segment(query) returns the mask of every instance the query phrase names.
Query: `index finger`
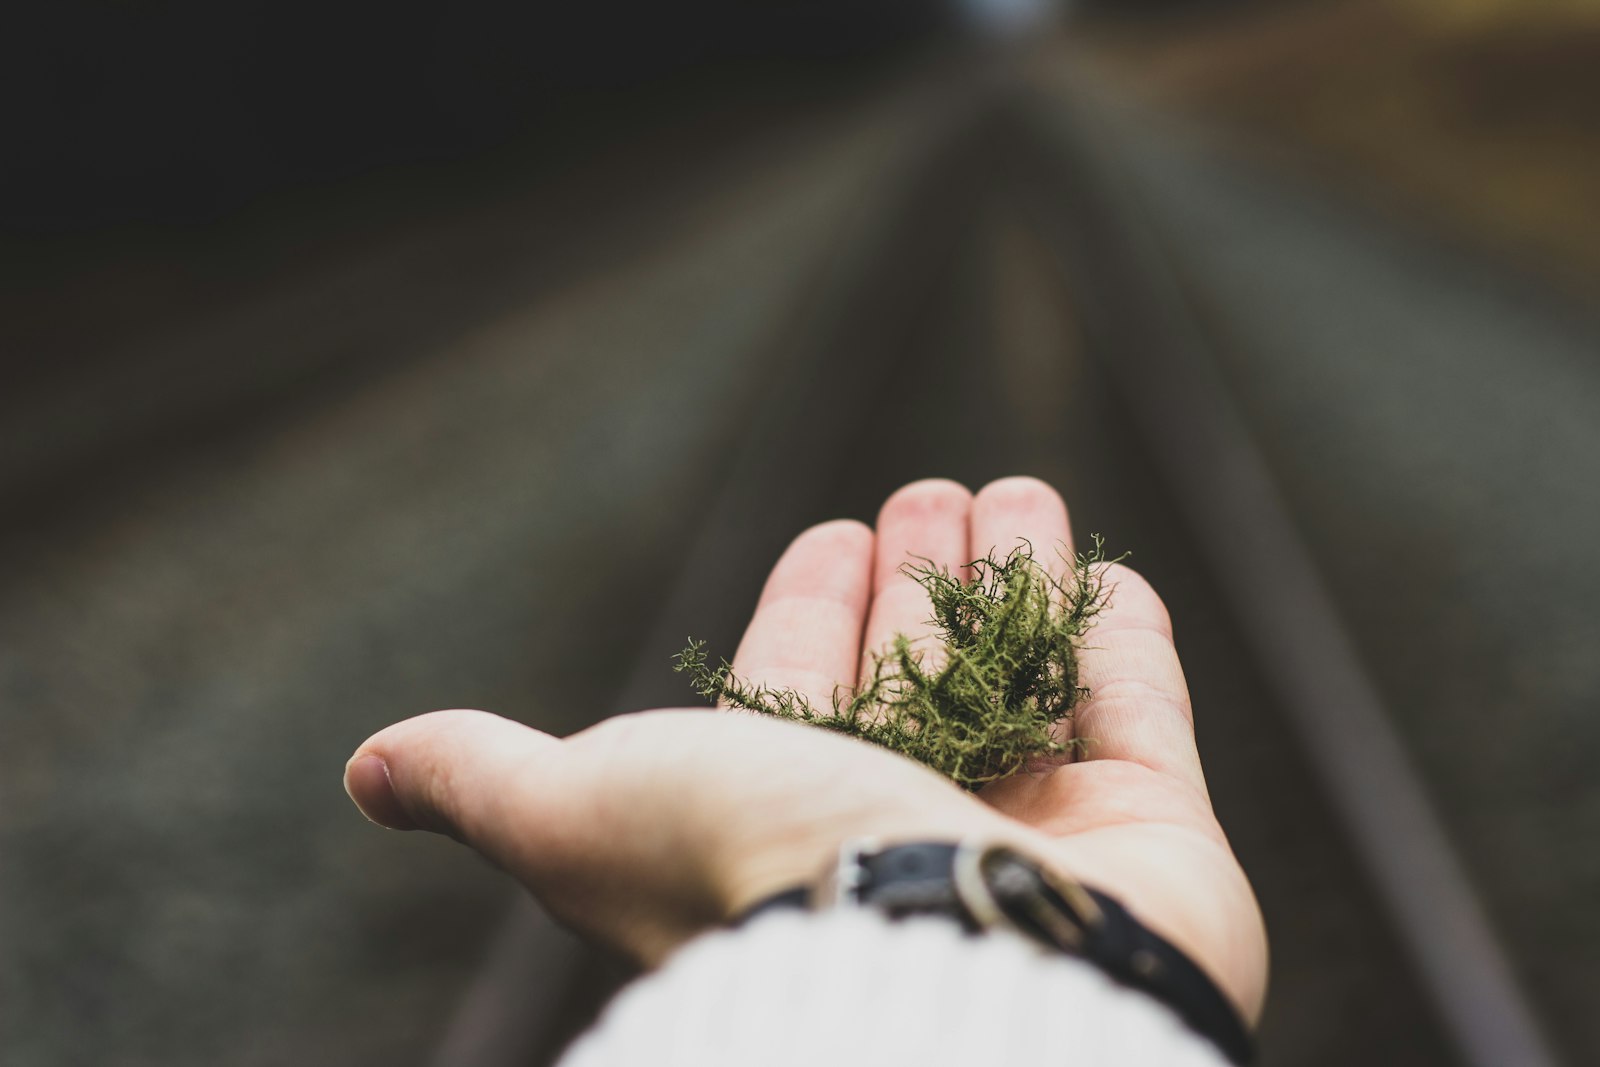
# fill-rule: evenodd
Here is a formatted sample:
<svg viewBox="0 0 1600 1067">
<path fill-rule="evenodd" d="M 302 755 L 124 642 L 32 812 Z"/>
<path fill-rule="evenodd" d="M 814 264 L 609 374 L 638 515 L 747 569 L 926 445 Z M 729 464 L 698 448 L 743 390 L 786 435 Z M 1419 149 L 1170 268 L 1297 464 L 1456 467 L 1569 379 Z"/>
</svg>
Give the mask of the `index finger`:
<svg viewBox="0 0 1600 1067">
<path fill-rule="evenodd" d="M 732 663 L 734 674 L 751 685 L 795 689 L 820 713 L 832 708 L 835 689 L 854 685 L 863 625 L 870 593 L 874 539 L 872 531 L 857 521 L 834 521 L 805 530 L 788 548 L 773 569 Z"/>
</svg>

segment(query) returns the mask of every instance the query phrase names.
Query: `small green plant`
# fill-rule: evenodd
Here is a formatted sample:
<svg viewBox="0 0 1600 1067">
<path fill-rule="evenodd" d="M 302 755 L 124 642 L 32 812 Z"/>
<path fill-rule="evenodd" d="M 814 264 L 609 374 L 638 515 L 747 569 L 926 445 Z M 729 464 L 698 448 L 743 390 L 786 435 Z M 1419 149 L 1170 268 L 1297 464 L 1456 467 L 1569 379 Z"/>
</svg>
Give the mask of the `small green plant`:
<svg viewBox="0 0 1600 1067">
<path fill-rule="evenodd" d="M 1000 559 L 993 553 L 970 564 L 971 580 L 962 581 L 940 567 L 908 565 L 903 569 L 928 592 L 943 655 L 931 660 L 904 635 L 897 635 L 886 654 L 874 654 L 870 673 L 855 691 L 835 690 L 831 709 L 819 710 L 797 691 L 751 684 L 736 677 L 726 659 L 712 665 L 703 642 L 692 639 L 676 657 L 674 670 L 688 674 L 695 691 L 712 702 L 821 727 L 874 743 L 925 764 L 970 790 L 1023 771 L 1033 760 L 1066 754 L 1074 741 L 1057 741 L 1051 728 L 1069 719 L 1075 706 L 1088 692 L 1079 685 L 1079 643 L 1109 599 L 1103 541 L 1096 535 L 1091 551 L 1070 558 L 1067 576 L 1059 580 L 1035 560 L 1031 546 L 1024 544 Z"/>
</svg>

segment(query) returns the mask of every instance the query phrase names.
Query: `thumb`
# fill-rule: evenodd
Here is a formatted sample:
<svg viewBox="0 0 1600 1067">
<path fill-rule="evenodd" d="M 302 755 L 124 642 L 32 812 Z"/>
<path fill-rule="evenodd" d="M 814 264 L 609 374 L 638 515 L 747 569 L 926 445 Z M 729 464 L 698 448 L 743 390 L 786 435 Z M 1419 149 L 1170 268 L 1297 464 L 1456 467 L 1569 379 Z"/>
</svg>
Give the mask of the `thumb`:
<svg viewBox="0 0 1600 1067">
<path fill-rule="evenodd" d="M 555 793 L 550 780 L 564 758 L 562 741 L 529 727 L 483 711 L 453 710 L 425 714 L 388 727 L 361 744 L 345 766 L 344 788 L 365 817 L 378 824 L 396 830 L 424 829 L 447 834 L 471 846 L 502 867 L 516 868 L 528 844 L 528 814 L 548 804 Z"/>
<path fill-rule="evenodd" d="M 365 741 L 347 763 L 344 783 L 353 801 L 369 820 L 394 829 L 426 829 L 455 837 L 522 882 L 556 918 L 642 958 L 653 960 L 722 914 L 708 903 L 708 891 L 696 868 L 682 859 L 692 848 L 671 848 L 676 839 L 663 828 L 660 797 L 653 808 L 626 803 L 596 804 L 594 784 L 624 754 L 613 742 L 633 736 L 628 729 L 610 729 L 605 761 L 578 758 L 581 749 L 515 722 L 483 712 L 458 710 L 431 713 L 393 725 Z M 609 811 L 616 816 L 607 827 L 599 816 Z"/>
</svg>

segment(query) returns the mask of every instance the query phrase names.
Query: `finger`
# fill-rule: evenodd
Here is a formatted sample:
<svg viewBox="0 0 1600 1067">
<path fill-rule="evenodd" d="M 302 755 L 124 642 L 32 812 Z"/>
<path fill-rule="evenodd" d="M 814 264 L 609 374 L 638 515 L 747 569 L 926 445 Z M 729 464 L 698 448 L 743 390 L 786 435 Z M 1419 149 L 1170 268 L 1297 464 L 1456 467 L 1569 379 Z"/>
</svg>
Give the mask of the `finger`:
<svg viewBox="0 0 1600 1067">
<path fill-rule="evenodd" d="M 801 534 L 788 548 L 773 569 L 733 661 L 735 675 L 750 684 L 796 689 L 818 710 L 830 708 L 835 688 L 854 684 L 863 625 L 871 590 L 873 532 L 861 522 L 837 521 L 816 526 Z"/>
<path fill-rule="evenodd" d="M 396 830 L 426 829 L 456 837 L 506 869 L 520 874 L 538 849 L 538 829 L 555 821 L 547 817 L 530 817 L 530 813 L 548 814 L 561 795 L 555 781 L 564 757 L 562 741 L 523 725 L 482 711 L 452 710 L 422 715 L 391 726 L 366 740 L 346 764 L 345 787 L 355 804 L 370 820 Z"/>
<path fill-rule="evenodd" d="M 1049 484 L 1032 477 L 1010 477 L 993 482 L 983 488 L 974 499 L 971 522 L 971 552 L 975 560 L 989 554 L 1000 560 L 1017 547 L 1030 547 L 1036 561 L 1058 580 L 1065 578 L 1072 568 L 1072 539 L 1067 508 L 1059 494 Z M 1070 737 L 1070 723 L 1060 723 L 1055 730 L 1058 740 Z"/>
<path fill-rule="evenodd" d="M 905 634 L 930 656 L 937 651 L 928 640 L 936 631 L 931 621 L 932 607 L 926 590 L 904 571 L 904 565 L 941 567 L 964 579 L 968 576 L 965 565 L 969 560 L 969 522 L 972 500 L 971 492 L 954 481 L 932 479 L 912 483 L 895 492 L 884 504 L 877 519 L 875 557 L 873 567 L 873 598 L 862 647 L 861 674 L 871 670 L 871 654 L 888 650 L 897 634 Z"/>
<path fill-rule="evenodd" d="M 1165 606 L 1147 581 L 1127 566 L 1111 565 L 1104 571 L 1110 600 L 1085 638 L 1080 655 L 1080 683 L 1089 690 L 1088 698 L 1073 711 L 1073 735 L 1083 743 L 1082 760 L 1125 760 L 1174 777 L 1206 792 L 1194 736 L 1192 712 L 1186 684 L 1173 642 L 1171 622 Z"/>
<path fill-rule="evenodd" d="M 1073 549 L 1067 508 L 1060 495 L 1047 483 L 1031 477 L 1011 477 L 991 482 L 974 497 L 971 516 L 970 553 L 975 560 L 990 554 L 1001 559 L 1020 546 L 1031 545 L 1035 559 L 1059 580 L 1070 571 Z"/>
</svg>

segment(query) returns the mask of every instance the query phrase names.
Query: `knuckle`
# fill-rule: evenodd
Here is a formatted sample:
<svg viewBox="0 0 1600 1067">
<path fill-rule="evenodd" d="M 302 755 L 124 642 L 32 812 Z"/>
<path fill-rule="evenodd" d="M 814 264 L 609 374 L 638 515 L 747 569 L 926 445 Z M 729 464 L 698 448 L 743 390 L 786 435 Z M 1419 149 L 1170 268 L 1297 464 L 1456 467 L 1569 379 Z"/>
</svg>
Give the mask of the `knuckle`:
<svg viewBox="0 0 1600 1067">
<path fill-rule="evenodd" d="M 1140 625 L 1160 632 L 1171 638 L 1173 629 L 1170 611 L 1151 583 L 1138 571 L 1123 563 L 1113 563 L 1106 567 L 1103 578 L 1110 593 L 1110 605 L 1120 617 L 1128 620 L 1124 625 Z"/>
</svg>

